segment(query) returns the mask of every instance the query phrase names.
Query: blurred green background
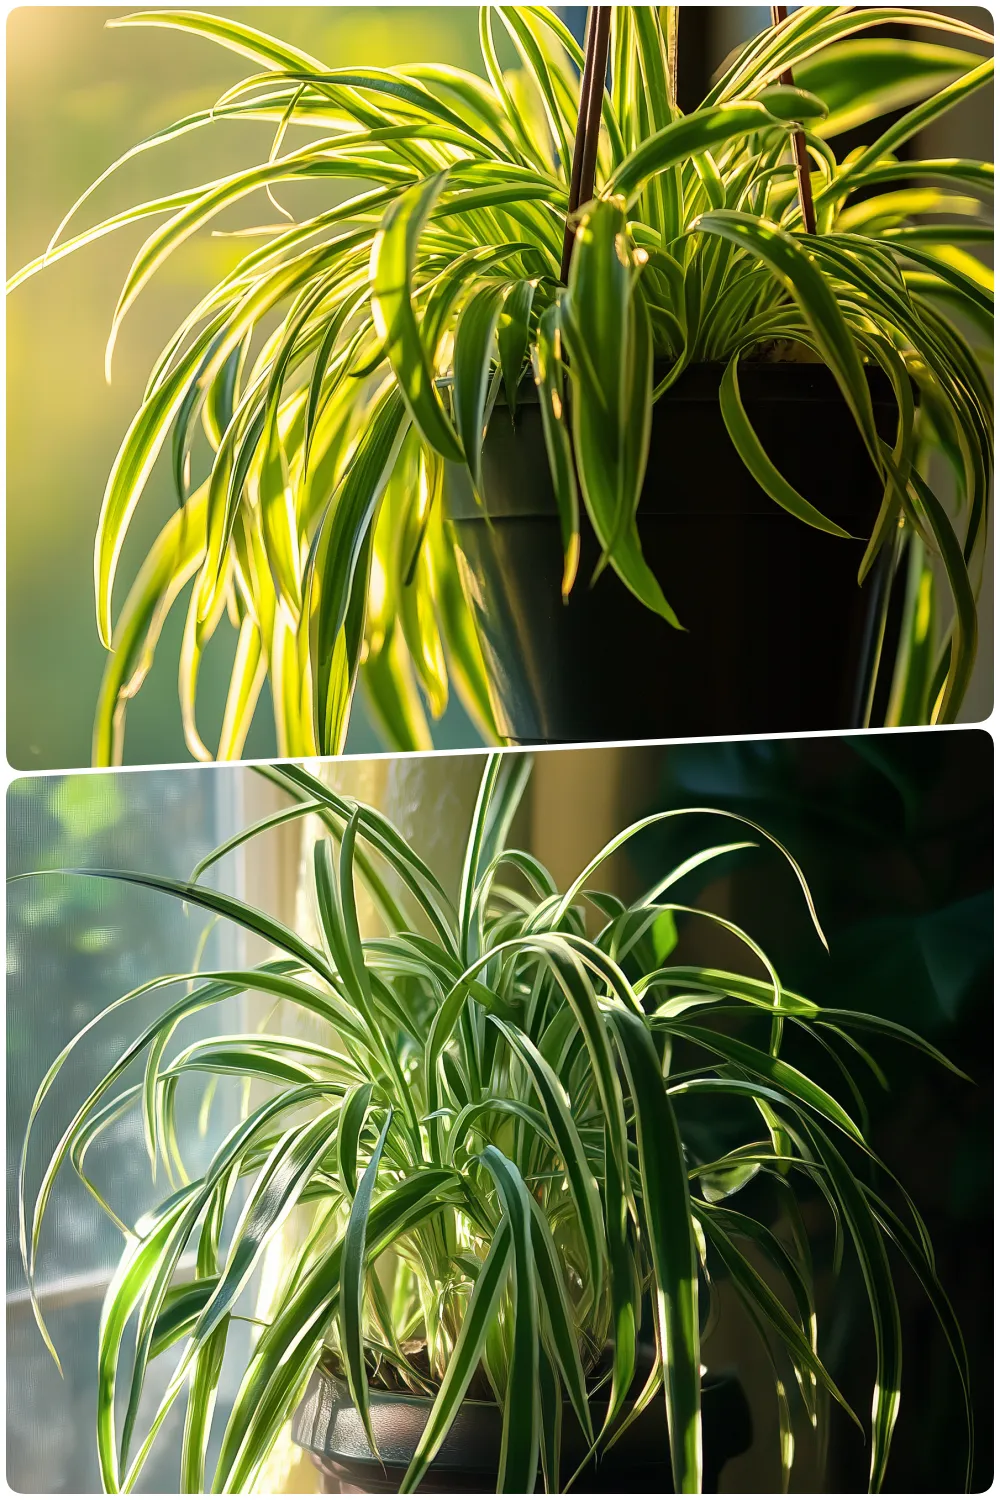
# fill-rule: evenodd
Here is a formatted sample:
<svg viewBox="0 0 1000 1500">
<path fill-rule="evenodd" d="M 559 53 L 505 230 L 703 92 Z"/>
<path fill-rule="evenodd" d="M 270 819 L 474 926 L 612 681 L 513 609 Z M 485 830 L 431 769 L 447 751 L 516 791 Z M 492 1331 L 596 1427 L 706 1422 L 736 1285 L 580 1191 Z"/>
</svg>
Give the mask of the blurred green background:
<svg viewBox="0 0 1000 1500">
<path fill-rule="evenodd" d="M 92 716 L 105 657 L 95 630 L 91 551 L 105 480 L 154 359 L 195 298 L 246 249 L 246 242 L 199 235 L 167 263 L 127 320 L 118 346 L 110 388 L 103 379 L 103 351 L 117 295 L 133 256 L 149 230 L 149 221 L 106 238 L 18 288 L 8 301 L 7 483 L 8 761 L 19 770 L 89 765 Z M 194 37 L 148 28 L 105 29 L 107 19 L 130 13 L 124 8 L 24 6 L 7 17 L 8 274 L 41 252 L 77 195 L 126 148 L 176 118 L 207 105 L 252 68 L 245 60 Z M 386 65 L 431 59 L 482 72 L 475 7 L 297 7 L 212 8 L 278 35 L 340 67 L 362 62 Z M 78 230 L 137 201 L 233 170 L 270 146 L 271 127 L 227 122 L 189 135 L 129 164 L 95 195 L 74 226 Z M 125 753 L 128 763 L 187 761 L 176 697 L 176 666 L 184 612 L 177 606 L 164 632 L 151 675 L 129 709 Z M 117 605 L 174 502 L 166 464 L 160 463 L 146 491 L 124 548 Z M 236 635 L 224 625 L 205 659 L 201 702 L 223 704 Z M 439 747 L 477 745 L 479 737 L 456 701 L 434 731 Z M 263 698 L 244 754 L 263 758 L 276 750 L 268 703 Z M 347 749 L 355 753 L 381 749 L 358 696 Z M 249 223 L 276 216 L 262 196 Z"/>
<path fill-rule="evenodd" d="M 89 766 L 92 715 L 105 658 L 96 633 L 92 584 L 93 538 L 107 474 L 156 355 L 197 296 L 233 262 L 245 242 L 199 234 L 170 258 L 128 316 L 118 343 L 111 387 L 103 381 L 103 350 L 119 288 L 150 221 L 106 238 L 19 287 L 8 303 L 7 608 L 8 760 L 20 770 Z M 7 16 L 8 271 L 41 253 L 64 213 L 93 179 L 134 142 L 190 111 L 206 107 L 253 65 L 198 38 L 156 29 L 105 29 L 105 21 L 129 11 L 94 7 L 22 6 Z M 272 32 L 338 66 L 435 60 L 482 72 L 475 6 L 271 7 L 212 9 Z M 136 159 L 100 189 L 74 226 L 78 229 L 144 199 L 222 174 L 268 152 L 271 128 L 250 122 L 222 122 Z M 184 609 L 178 604 L 164 632 L 151 675 L 129 709 L 124 759 L 130 763 L 187 761 L 176 694 L 176 663 Z M 767 7 L 686 6 L 681 17 L 681 98 L 688 106 L 700 97 L 713 70 L 741 40 L 768 23 Z M 992 152 L 992 90 L 984 90 L 913 143 L 921 154 L 987 156 Z M 143 497 L 123 552 L 117 604 L 174 502 L 162 459 Z M 204 737 L 211 741 L 219 726 L 235 636 L 223 624 L 205 659 L 199 703 Z M 981 599 L 980 658 L 963 713 L 968 722 L 984 719 L 992 708 L 992 567 Z M 476 746 L 480 738 L 455 700 L 433 731 L 438 748 Z M 245 756 L 266 757 L 275 750 L 266 686 Z M 346 750 L 357 754 L 382 749 L 357 696 Z M 277 196 L 293 210 L 330 187 L 288 183 Z M 220 228 L 274 219 L 263 194 L 247 218 L 221 217 Z M 555 7 L 580 35 L 584 8 Z M 987 12 L 962 6 L 963 16 L 989 27 Z M 501 63 L 512 66 L 515 57 L 501 48 Z"/>
</svg>

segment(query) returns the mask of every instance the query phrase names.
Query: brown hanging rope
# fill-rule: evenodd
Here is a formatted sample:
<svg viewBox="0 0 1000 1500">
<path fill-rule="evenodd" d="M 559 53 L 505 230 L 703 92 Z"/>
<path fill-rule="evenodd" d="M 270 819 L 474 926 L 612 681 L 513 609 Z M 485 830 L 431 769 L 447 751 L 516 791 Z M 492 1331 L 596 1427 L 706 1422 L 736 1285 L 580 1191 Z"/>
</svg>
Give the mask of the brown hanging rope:
<svg viewBox="0 0 1000 1500">
<path fill-rule="evenodd" d="M 585 61 L 581 84 L 580 105 L 576 131 L 560 277 L 563 283 L 567 283 L 575 235 L 571 220 L 580 205 L 589 201 L 594 190 L 603 100 L 610 42 L 611 7 L 606 6 L 589 7 L 585 44 Z"/>
<path fill-rule="evenodd" d="M 588 7 L 584 68 L 581 83 L 580 103 L 570 181 L 560 277 L 563 283 L 567 283 L 575 236 L 571 221 L 578 208 L 593 197 L 603 99 L 610 44 L 611 7 L 605 6 Z M 796 129 L 791 136 L 799 201 L 805 231 L 810 234 L 817 232 L 807 144 L 802 129 Z M 772 25 L 777 26 L 787 18 L 787 5 L 772 5 L 770 9 Z M 787 67 L 779 77 L 783 84 L 794 86 L 793 70 Z M 672 61 L 676 67 L 676 54 Z"/>
<path fill-rule="evenodd" d="M 816 234 L 816 222 L 811 183 L 809 155 L 804 134 L 801 129 L 796 129 L 791 137 L 796 170 L 798 193 L 804 228 L 808 234 Z M 787 18 L 787 5 L 772 5 L 770 9 L 772 26 L 777 26 Z M 780 83 L 794 87 L 793 69 L 787 67 L 780 76 Z"/>
</svg>

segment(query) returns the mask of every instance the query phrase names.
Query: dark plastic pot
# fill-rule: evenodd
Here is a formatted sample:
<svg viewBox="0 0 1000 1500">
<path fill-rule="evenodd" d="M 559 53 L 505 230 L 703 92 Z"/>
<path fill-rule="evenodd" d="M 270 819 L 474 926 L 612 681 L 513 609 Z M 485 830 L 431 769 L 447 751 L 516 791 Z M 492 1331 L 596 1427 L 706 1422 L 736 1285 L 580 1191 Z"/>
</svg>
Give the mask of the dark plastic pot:
<svg viewBox="0 0 1000 1500">
<path fill-rule="evenodd" d="M 373 1456 L 344 1382 L 321 1369 L 316 1371 L 293 1421 L 293 1440 L 314 1456 L 326 1493 L 396 1493 L 430 1413 L 430 1398 L 371 1391 L 372 1425 L 382 1462 Z M 419 1491 L 423 1493 L 491 1493 L 496 1490 L 503 1420 L 499 1408 L 489 1401 L 465 1401 Z M 582 1493 L 664 1493 L 673 1492 L 664 1401 L 657 1399 L 647 1408 L 602 1462 L 585 1470 L 573 1488 Z M 723 1464 L 749 1447 L 753 1429 L 743 1388 L 733 1376 L 706 1377 L 703 1387 L 704 1490 L 715 1493 Z M 563 1424 L 562 1472 L 566 1483 L 587 1453 L 582 1432 L 568 1407 Z M 591 1403 L 595 1430 L 601 1426 L 607 1398 Z"/>
<path fill-rule="evenodd" d="M 584 514 L 578 579 L 567 604 L 561 603 L 562 548 L 536 389 L 526 381 L 513 425 L 506 405 L 499 401 L 489 422 L 483 457 L 486 521 L 463 471 L 452 470 L 448 501 L 462 558 L 466 592 L 477 620 L 500 734 L 515 743 L 552 743 L 855 728 L 863 722 L 878 657 L 880 624 L 891 579 L 890 548 L 860 588 L 857 571 L 882 500 L 880 483 L 834 378 L 823 365 L 757 363 L 740 367 L 743 403 L 767 453 L 792 485 L 853 537 L 841 540 L 801 523 L 770 500 L 752 479 L 728 438 L 717 400 L 723 365 L 693 365 L 654 407 L 648 468 L 637 517 L 643 552 L 685 630 L 677 631 L 638 603 L 609 567 L 589 586 L 600 548 Z M 870 379 L 878 429 L 890 443 L 895 437 L 896 409 L 889 383 L 876 371 Z"/>
</svg>

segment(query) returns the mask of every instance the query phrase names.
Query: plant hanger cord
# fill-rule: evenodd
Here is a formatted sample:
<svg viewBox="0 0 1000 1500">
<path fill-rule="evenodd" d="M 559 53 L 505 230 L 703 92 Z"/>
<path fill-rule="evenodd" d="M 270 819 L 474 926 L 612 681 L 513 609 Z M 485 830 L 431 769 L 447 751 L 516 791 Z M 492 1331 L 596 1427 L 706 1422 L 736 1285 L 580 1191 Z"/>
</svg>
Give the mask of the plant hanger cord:
<svg viewBox="0 0 1000 1500">
<path fill-rule="evenodd" d="M 560 276 L 561 283 L 567 284 L 575 236 L 572 220 L 581 203 L 589 201 L 594 189 L 603 97 L 609 55 L 611 8 L 606 6 L 588 8 L 585 48 L 585 63 L 581 83 L 580 101 L 575 139 Z"/>
<path fill-rule="evenodd" d="M 798 127 L 792 134 L 793 153 L 795 161 L 799 201 L 805 231 L 809 234 L 816 234 L 816 220 L 807 147 L 804 132 Z M 787 5 L 771 5 L 770 10 L 772 26 L 776 27 L 786 20 L 787 14 Z M 780 83 L 790 87 L 794 86 L 793 70 L 789 67 L 780 74 Z"/>
</svg>

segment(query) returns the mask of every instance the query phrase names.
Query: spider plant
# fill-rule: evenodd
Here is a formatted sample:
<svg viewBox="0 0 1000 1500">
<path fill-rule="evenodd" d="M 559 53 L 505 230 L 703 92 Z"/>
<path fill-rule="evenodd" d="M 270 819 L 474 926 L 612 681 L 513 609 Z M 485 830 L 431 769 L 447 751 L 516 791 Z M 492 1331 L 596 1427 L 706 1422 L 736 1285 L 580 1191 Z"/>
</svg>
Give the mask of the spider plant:
<svg viewBox="0 0 1000 1500">
<path fill-rule="evenodd" d="M 146 11 L 108 23 L 185 30 L 234 51 L 255 69 L 217 101 L 137 143 L 75 203 L 44 253 L 14 276 L 12 285 L 119 228 L 161 218 L 136 255 L 112 319 L 107 370 L 123 320 L 168 256 L 234 205 L 268 203 L 284 217 L 238 231 L 257 241 L 192 308 L 158 359 L 108 479 L 95 545 L 96 621 L 111 655 L 100 692 L 92 747 L 95 764 L 122 758 L 125 708 L 146 675 L 165 616 L 193 578 L 178 671 L 186 743 L 195 757 L 238 758 L 267 676 L 281 756 L 340 751 L 359 672 L 385 736 L 397 748 L 425 748 L 453 684 L 485 738 L 495 736 L 482 654 L 465 601 L 442 493 L 448 464 L 463 465 L 478 487 L 483 430 L 501 382 L 511 414 L 525 373 L 539 381 L 565 552 L 564 594 L 576 584 L 581 508 L 622 584 L 674 625 L 668 593 L 645 564 L 635 522 L 653 406 L 692 361 L 724 362 L 720 404 L 733 443 L 767 495 L 808 525 L 845 535 L 784 479 L 754 433 L 740 400 L 740 361 L 779 353 L 826 363 L 850 407 L 885 495 L 860 569 L 863 577 L 883 548 L 909 548 L 908 643 L 895 703 L 905 722 L 952 719 L 958 712 L 976 651 L 976 600 L 985 546 L 991 461 L 991 396 L 975 339 L 991 331 L 991 279 L 969 248 L 990 237 L 982 207 L 992 188 L 993 166 L 975 160 L 901 160 L 905 143 L 992 78 L 992 63 L 957 47 L 865 37 L 885 22 L 991 41 L 967 21 L 910 8 L 808 6 L 749 40 L 690 115 L 676 106 L 676 7 L 615 7 L 593 199 L 579 210 L 568 287 L 559 278 L 583 55 L 576 41 L 550 9 L 510 6 L 480 11 L 484 79 L 444 65 L 336 68 L 234 20 L 182 10 Z M 117 166 L 179 136 L 229 121 L 274 124 L 272 149 L 243 171 L 140 203 L 66 239 L 63 231 Z M 113 593 L 122 543 L 155 461 L 169 440 L 178 503 L 115 616 Z M 239 640 L 219 739 L 211 752 L 196 725 L 199 660 L 227 611 Z M 865 366 L 885 370 L 898 402 L 898 430 L 891 449 L 876 432 Z M 274 192 L 299 181 L 329 184 L 328 204 L 296 220 Z M 806 144 L 817 233 L 804 234 L 791 136 Z M 870 145 L 837 158 L 836 135 L 904 107 Z M 939 496 L 927 474 L 932 452 L 946 456 L 950 490 Z M 519 67 L 502 69 L 497 37 L 514 47 Z M 203 463 L 196 439 L 199 419 L 213 454 Z M 934 613 L 935 563 L 947 585 Z"/>
<path fill-rule="evenodd" d="M 280 956 L 249 969 L 163 975 L 118 999 L 90 1025 L 102 1025 L 139 995 L 176 991 L 74 1113 L 31 1201 L 21 1161 L 21 1246 L 32 1297 L 40 1230 L 59 1169 L 69 1160 L 108 1213 L 115 1214 L 86 1174 L 86 1152 L 112 1120 L 140 1111 L 151 1163 L 165 1169 L 172 1190 L 126 1237 L 101 1318 L 97 1440 L 105 1489 L 130 1490 L 170 1407 L 186 1392 L 181 1489 L 203 1488 L 217 1381 L 238 1299 L 293 1206 L 308 1220 L 284 1268 L 284 1289 L 256 1340 L 220 1441 L 213 1490 L 247 1492 L 321 1359 L 335 1362 L 366 1425 L 373 1382 L 431 1392 L 431 1415 L 402 1489 L 418 1487 L 475 1376 L 504 1409 L 499 1491 L 532 1492 L 540 1463 L 548 1488 L 558 1488 L 559 1431 L 565 1403 L 595 1444 L 604 1449 L 651 1400 L 665 1402 L 677 1490 L 699 1489 L 702 1331 L 717 1276 L 729 1277 L 772 1359 L 786 1475 L 792 1459 L 789 1370 L 811 1423 L 823 1425 L 830 1399 L 845 1404 L 824 1362 L 807 1233 L 797 1204 L 804 1191 L 831 1211 L 840 1248 L 857 1257 L 870 1305 L 877 1359 L 871 1425 L 871 1488 L 882 1485 L 901 1391 L 900 1324 L 890 1247 L 916 1272 L 942 1325 L 968 1395 L 964 1349 L 918 1210 L 866 1143 L 857 1061 L 879 1069 L 858 1038 L 903 1040 L 949 1067 L 942 1055 L 906 1027 L 847 1009 L 822 1009 L 784 988 L 770 958 L 730 921 L 669 899 L 679 881 L 752 838 L 763 840 L 800 886 L 821 938 L 803 872 L 764 829 L 735 816 L 740 841 L 700 848 L 629 905 L 593 886 L 604 861 L 643 828 L 684 814 L 668 810 L 625 829 L 561 892 L 534 856 L 506 845 L 530 761 L 494 752 L 487 761 L 469 835 L 457 905 L 388 820 L 289 763 L 266 773 L 291 795 L 291 805 L 228 840 L 186 882 L 109 868 L 62 872 L 135 883 L 234 922 L 274 946 Z M 312 852 L 317 944 L 200 879 L 219 857 L 283 822 L 311 813 L 326 825 Z M 174 1126 L 179 1084 L 190 1075 L 232 1075 L 260 1086 L 257 1100 L 193 1181 L 179 1156 Z M 285 1001 L 327 1025 L 325 1041 L 255 1031 L 200 1040 L 168 1055 L 170 1040 L 185 1017 L 245 990 Z M 677 918 L 714 922 L 752 954 L 750 975 L 670 962 Z M 653 1304 L 657 1358 L 641 1397 L 628 1404 L 643 1306 Z M 150 1361 L 172 1352 L 174 1372 L 145 1431 L 137 1421 Z M 721 1105 L 744 1113 L 738 1139 L 705 1154 Z M 369 892 L 385 931 L 363 938 L 358 924 L 358 882 Z M 36 1098 L 27 1132 L 56 1086 L 72 1044 L 52 1064 Z M 596 1432 L 588 1403 L 605 1349 L 611 1352 Z M 820 1079 L 831 1056 L 840 1066 L 849 1108 Z M 780 1298 L 759 1270 L 760 1257 L 786 1284 Z M 147 1054 L 141 1081 L 124 1086 L 125 1071 Z M 131 1317 L 138 1318 L 131 1359 L 122 1344 Z M 178 1273 L 186 1250 L 196 1261 L 195 1279 Z"/>
</svg>

